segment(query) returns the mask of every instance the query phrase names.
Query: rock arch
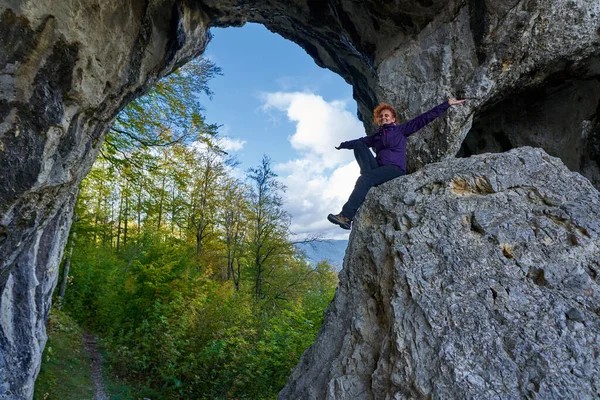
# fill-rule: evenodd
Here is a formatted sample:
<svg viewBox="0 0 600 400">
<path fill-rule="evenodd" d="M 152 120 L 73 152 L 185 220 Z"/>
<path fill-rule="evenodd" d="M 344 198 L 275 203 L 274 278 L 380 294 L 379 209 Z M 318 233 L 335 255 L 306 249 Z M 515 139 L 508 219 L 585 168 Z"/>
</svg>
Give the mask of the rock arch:
<svg viewBox="0 0 600 400">
<path fill-rule="evenodd" d="M 121 108 L 170 71 L 203 51 L 210 38 L 209 27 L 257 22 L 302 46 L 319 65 L 335 71 L 353 86 L 361 117 L 370 131 L 368 111 L 381 100 L 394 104 L 404 119 L 453 95 L 470 97 L 468 106 L 452 112 L 439 124 L 410 140 L 411 170 L 456 154 L 474 121 L 474 132 L 485 132 L 485 123 L 504 109 L 502 101 L 543 86 L 563 71 L 573 71 L 569 80 L 573 86 L 598 76 L 597 67 L 591 67 L 581 76 L 579 71 L 599 63 L 600 31 L 597 23 L 600 7 L 596 0 L 542 2 L 534 0 L 400 0 L 393 2 L 334 0 L 307 0 L 303 2 L 211 0 L 130 0 L 126 2 L 27 0 L 4 0 L 0 5 L 0 253 L 0 377 L 0 398 L 31 398 L 46 336 L 44 327 L 71 218 L 77 186 L 94 161 L 110 123 Z M 594 118 L 589 129 L 598 131 L 598 117 Z M 591 91 L 598 98 L 597 84 Z"/>
</svg>

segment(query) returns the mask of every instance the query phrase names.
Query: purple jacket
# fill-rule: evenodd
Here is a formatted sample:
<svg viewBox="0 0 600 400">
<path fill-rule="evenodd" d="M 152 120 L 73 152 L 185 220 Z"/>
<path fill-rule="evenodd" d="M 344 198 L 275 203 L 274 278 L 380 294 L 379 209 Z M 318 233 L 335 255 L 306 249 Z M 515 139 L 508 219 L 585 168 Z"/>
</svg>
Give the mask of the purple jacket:
<svg viewBox="0 0 600 400">
<path fill-rule="evenodd" d="M 368 146 L 375 149 L 377 162 L 379 166 L 390 165 L 396 165 L 406 172 L 406 149 L 407 137 L 416 132 L 434 120 L 449 108 L 448 101 L 439 105 L 411 120 L 401 125 L 395 123 L 382 125 L 373 135 L 349 141 L 343 142 L 338 147 L 348 149 L 353 149 L 355 144 L 359 142 L 365 143 Z"/>
</svg>

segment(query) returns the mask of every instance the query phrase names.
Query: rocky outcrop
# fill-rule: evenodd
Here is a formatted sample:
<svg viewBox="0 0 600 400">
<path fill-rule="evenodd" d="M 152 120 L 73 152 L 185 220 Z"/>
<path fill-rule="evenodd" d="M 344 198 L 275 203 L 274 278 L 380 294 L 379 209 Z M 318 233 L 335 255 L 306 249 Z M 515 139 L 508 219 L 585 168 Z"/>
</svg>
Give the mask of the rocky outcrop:
<svg viewBox="0 0 600 400">
<path fill-rule="evenodd" d="M 208 40 L 206 34 L 207 18 L 200 11 L 188 7 L 185 11 L 175 2 L 114 2 L 44 1 L 28 2 L 10 1 L 0 5 L 0 194 L 0 399 L 28 399 L 32 397 L 34 380 L 37 375 L 46 338 L 45 325 L 57 279 L 58 269 L 71 222 L 73 205 L 79 183 L 94 161 L 102 143 L 103 137 L 116 113 L 130 100 L 140 94 L 163 74 L 203 50 Z"/>
<path fill-rule="evenodd" d="M 431 99 L 446 93 L 468 98 L 468 105 L 449 121 L 444 133 L 430 131 L 413 139 L 409 149 L 413 155 L 408 169 L 415 170 L 427 163 L 455 154 L 462 148 L 462 154 L 467 155 L 506 150 L 525 145 L 542 147 L 551 154 L 564 160 L 573 170 L 585 173 L 590 180 L 599 174 L 598 142 L 600 126 L 597 116 L 600 94 L 598 83 L 600 76 L 600 4 L 596 1 L 522 1 L 518 0 L 486 1 L 471 0 L 454 9 L 450 6 L 413 39 L 401 45 L 378 66 L 378 98 L 385 98 L 402 110 L 405 117 L 417 114 L 420 104 L 431 104 Z M 594 142 L 594 149 L 587 147 Z M 468 142 L 463 141 L 468 133 Z"/>
<path fill-rule="evenodd" d="M 500 154 L 489 154 L 428 165 L 414 174 L 399 178 L 371 191 L 355 222 L 335 298 L 326 313 L 324 323 L 314 345 L 306 351 L 279 398 L 283 399 L 392 399 L 435 398 L 440 399 L 599 398 L 600 390 L 600 194 L 583 176 L 569 171 L 559 159 L 548 156 L 543 150 L 524 147 Z"/>
<path fill-rule="evenodd" d="M 600 5 L 596 0 L 470 0 L 461 2 L 404 0 L 388 3 L 344 0 L 292 2 L 279 0 L 262 1 L 212 0 L 132 0 L 126 2 L 82 0 L 8 0 L 0 3 L 0 177 L 0 300 L 0 398 L 30 398 L 45 339 L 44 326 L 71 217 L 77 185 L 93 163 L 109 125 L 118 111 L 162 76 L 204 50 L 209 38 L 208 27 L 239 25 L 248 21 L 260 23 L 303 47 L 318 64 L 334 71 L 352 84 L 360 113 L 369 131 L 371 107 L 382 101 L 393 103 L 403 117 L 412 116 L 452 94 L 470 98 L 468 105 L 447 114 L 439 123 L 411 139 L 409 146 L 411 171 L 459 153 L 466 155 L 493 150 L 504 150 L 524 144 L 540 145 L 597 183 L 600 130 L 597 116 L 600 36 L 598 21 Z M 556 138 L 564 138 L 564 144 L 555 145 Z"/>
</svg>

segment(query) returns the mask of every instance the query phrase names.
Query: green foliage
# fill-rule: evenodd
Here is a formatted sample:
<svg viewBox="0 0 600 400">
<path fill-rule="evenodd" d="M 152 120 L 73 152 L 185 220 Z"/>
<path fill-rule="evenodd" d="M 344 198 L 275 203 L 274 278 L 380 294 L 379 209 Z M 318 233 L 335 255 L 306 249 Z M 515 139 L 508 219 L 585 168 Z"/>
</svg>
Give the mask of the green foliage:
<svg viewBox="0 0 600 400">
<path fill-rule="evenodd" d="M 257 300 L 268 296 L 265 286 L 269 283 L 270 276 L 277 266 L 286 267 L 286 260 L 292 260 L 293 250 L 290 242 L 285 239 L 289 232 L 290 216 L 283 208 L 281 193 L 286 188 L 277 180 L 277 176 L 273 170 L 269 156 L 264 156 L 259 167 L 248 169 L 248 179 L 251 183 L 248 218 L 251 228 L 248 248 L 250 263 L 249 268 L 254 280 L 254 293 Z"/>
<path fill-rule="evenodd" d="M 85 348 L 82 337 L 82 329 L 69 315 L 56 308 L 52 308 L 50 314 L 47 327 L 48 339 L 42 358 L 41 368 L 35 385 L 34 400 L 91 400 L 95 398 L 94 391 L 94 383 L 92 379 L 90 366 L 91 360 Z M 144 398 L 151 398 L 155 400 L 167 399 L 158 391 L 143 385 L 132 385 L 114 377 L 114 374 L 106 373 L 103 379 L 105 390 L 111 400 L 140 400 Z"/>
<path fill-rule="evenodd" d="M 147 94 L 132 101 L 118 116 L 106 140 L 106 144 L 103 149 L 103 153 L 107 158 L 119 163 L 128 162 L 133 159 L 120 157 L 137 149 L 158 146 L 166 146 L 176 143 L 189 143 L 196 140 L 206 140 L 205 136 L 216 133 L 217 126 L 206 125 L 202 113 L 203 109 L 199 101 L 201 92 L 211 97 L 212 93 L 208 86 L 208 81 L 214 77 L 221 74 L 221 70 L 210 60 L 203 58 L 196 58 L 158 82 Z"/>
<path fill-rule="evenodd" d="M 204 125 L 196 93 L 207 90 L 206 81 L 219 70 L 207 61 L 200 61 L 164 79 L 146 96 L 134 102 L 123 111 L 102 150 L 103 154 L 81 185 L 73 228 L 74 247 L 63 308 L 80 323 L 99 334 L 107 351 L 106 358 L 116 376 L 125 377 L 146 390 L 153 399 L 275 398 L 302 353 L 312 343 L 321 323 L 323 310 L 331 300 L 337 283 L 335 274 L 326 262 L 313 267 L 303 260 L 289 240 L 289 215 L 284 211 L 281 194 L 285 189 L 278 181 L 267 156 L 257 168 L 249 169 L 246 185 L 229 175 L 227 155 L 217 147 L 215 129 Z M 130 388 L 116 387 L 115 396 L 128 399 Z M 193 74 L 200 74 L 199 80 L 190 79 Z"/>
<path fill-rule="evenodd" d="M 281 277 L 281 287 L 289 287 L 292 279 L 299 286 L 276 299 L 269 297 L 257 302 L 250 281 L 246 290 L 236 290 L 232 282 L 214 279 L 208 274 L 196 274 L 192 256 L 177 258 L 177 252 L 168 245 L 155 242 L 139 251 L 129 262 L 120 257 L 114 257 L 108 248 L 76 248 L 73 255 L 73 279 L 65 300 L 64 308 L 100 333 L 108 350 L 107 361 L 112 365 L 116 375 L 129 377 L 143 385 L 154 388 L 166 398 L 275 398 L 303 351 L 313 340 L 321 324 L 323 308 L 331 301 L 337 278 L 330 266 L 323 262 L 314 268 L 299 261 Z"/>
<path fill-rule="evenodd" d="M 108 249 L 103 246 L 97 247 L 89 243 L 77 243 L 72 256 L 72 265 L 70 278 L 64 300 L 64 309 L 72 315 L 76 317 L 78 321 L 93 329 L 99 329 L 115 311 L 114 297 L 118 295 L 112 288 L 122 285 L 124 276 L 121 272 L 125 267 L 123 262 Z"/>
<path fill-rule="evenodd" d="M 69 316 L 53 307 L 50 314 L 47 327 L 48 339 L 42 357 L 42 364 L 35 387 L 34 398 L 42 400 L 93 399 L 94 395 L 93 386 L 91 378 L 90 360 L 88 354 L 84 349 L 81 329 Z"/>
</svg>

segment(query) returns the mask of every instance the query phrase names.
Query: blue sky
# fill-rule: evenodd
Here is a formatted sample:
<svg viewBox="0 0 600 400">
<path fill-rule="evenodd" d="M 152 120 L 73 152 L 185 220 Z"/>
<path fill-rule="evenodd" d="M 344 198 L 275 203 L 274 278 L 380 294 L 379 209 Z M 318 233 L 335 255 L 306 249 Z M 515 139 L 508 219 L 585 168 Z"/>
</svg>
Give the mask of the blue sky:
<svg viewBox="0 0 600 400">
<path fill-rule="evenodd" d="M 222 68 L 223 75 L 212 80 L 209 85 L 214 94 L 213 100 L 203 100 L 207 122 L 222 125 L 220 133 L 228 138 L 229 152 L 236 155 L 241 164 L 239 168 L 243 170 L 258 164 L 264 154 L 269 155 L 280 178 L 288 187 L 285 207 L 292 215 L 292 231 L 299 234 L 317 233 L 329 238 L 347 238 L 347 233 L 326 221 L 326 214 L 339 212 L 359 175 L 351 151 L 338 151 L 333 148 L 342 141 L 365 135 L 362 125 L 356 118 L 356 104 L 352 97 L 352 88 L 342 78 L 330 71 L 319 67 L 299 46 L 269 31 L 261 25 L 247 24 L 241 28 L 211 29 L 213 37 L 204 54 Z"/>
<path fill-rule="evenodd" d="M 243 150 L 237 154 L 239 160 L 247 167 L 258 164 L 264 152 L 268 153 L 275 162 L 286 162 L 293 156 L 293 150 L 288 141 L 288 136 L 294 133 L 295 124 L 282 113 L 272 112 L 266 113 L 262 108 L 264 104 L 262 97 L 264 93 L 297 91 L 318 94 L 326 100 L 347 100 L 353 113 L 356 113 L 356 105 L 352 97 L 351 87 L 339 76 L 329 70 L 318 67 L 302 48 L 257 24 L 247 24 L 241 28 L 212 29 L 213 38 L 206 49 L 205 55 L 214 61 L 223 71 L 223 76 L 216 77 L 209 84 L 215 94 L 212 100 L 204 102 L 208 123 L 224 124 L 224 133 L 247 141 Z M 273 148 L 277 148 L 277 152 L 272 152 Z"/>
</svg>

